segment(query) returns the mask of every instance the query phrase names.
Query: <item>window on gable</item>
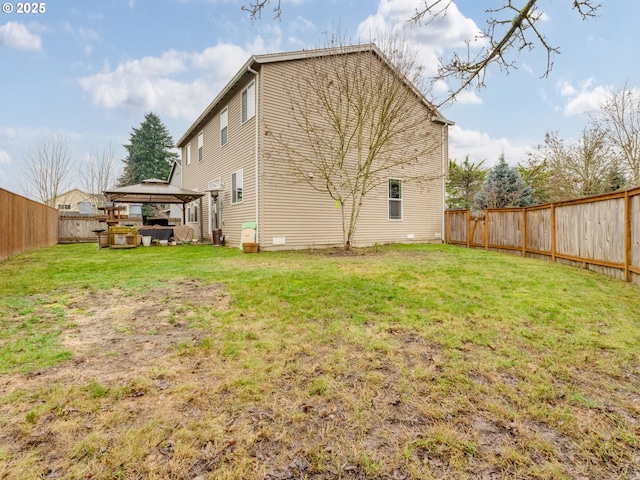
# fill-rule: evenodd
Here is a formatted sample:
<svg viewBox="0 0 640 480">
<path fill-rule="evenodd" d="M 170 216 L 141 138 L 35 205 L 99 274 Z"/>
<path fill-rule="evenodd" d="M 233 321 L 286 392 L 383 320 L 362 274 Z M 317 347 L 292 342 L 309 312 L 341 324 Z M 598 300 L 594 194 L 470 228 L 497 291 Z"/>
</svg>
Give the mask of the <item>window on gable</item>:
<svg viewBox="0 0 640 480">
<path fill-rule="evenodd" d="M 242 93 L 242 123 L 244 123 L 251 118 L 255 116 L 255 82 L 252 82 Z"/>
<path fill-rule="evenodd" d="M 220 115 L 220 130 L 221 146 L 227 145 L 228 139 L 228 108 L 225 108 Z"/>
<path fill-rule="evenodd" d="M 396 179 L 389 179 L 389 187 L 388 210 L 388 220 L 402 220 L 402 180 Z"/>
<path fill-rule="evenodd" d="M 188 144 L 185 149 L 185 163 L 187 166 L 190 165 L 191 161 L 191 151 L 190 144 Z"/>
<path fill-rule="evenodd" d="M 233 173 L 231 177 L 232 189 L 232 204 L 238 203 L 242 203 L 243 197 L 243 169 Z"/>
<path fill-rule="evenodd" d="M 198 160 L 201 161 L 203 160 L 203 146 L 204 138 L 203 131 L 201 131 L 198 135 Z"/>
</svg>

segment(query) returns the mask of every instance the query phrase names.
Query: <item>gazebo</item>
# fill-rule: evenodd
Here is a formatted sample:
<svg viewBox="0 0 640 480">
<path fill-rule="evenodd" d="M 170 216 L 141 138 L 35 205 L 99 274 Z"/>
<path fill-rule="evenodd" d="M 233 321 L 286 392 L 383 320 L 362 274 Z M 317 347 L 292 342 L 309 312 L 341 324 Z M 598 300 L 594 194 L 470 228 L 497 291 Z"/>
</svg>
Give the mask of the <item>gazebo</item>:
<svg viewBox="0 0 640 480">
<path fill-rule="evenodd" d="M 158 179 L 143 180 L 140 184 L 126 186 L 104 191 L 106 197 L 108 202 L 131 203 L 150 203 L 183 204 L 183 225 L 186 224 L 186 214 L 184 205 L 200 198 L 206 194 L 171 185 L 166 181 Z"/>
</svg>

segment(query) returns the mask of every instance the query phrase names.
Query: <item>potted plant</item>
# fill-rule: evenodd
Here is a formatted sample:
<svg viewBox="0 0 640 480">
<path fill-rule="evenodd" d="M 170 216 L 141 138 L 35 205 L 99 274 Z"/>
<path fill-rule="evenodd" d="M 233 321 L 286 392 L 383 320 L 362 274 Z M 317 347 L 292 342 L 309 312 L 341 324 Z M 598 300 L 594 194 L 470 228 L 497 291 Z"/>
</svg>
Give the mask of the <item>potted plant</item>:
<svg viewBox="0 0 640 480">
<path fill-rule="evenodd" d="M 244 242 L 243 244 L 242 242 L 243 252 L 246 253 L 257 253 L 259 248 L 259 244 L 254 242 Z"/>
</svg>

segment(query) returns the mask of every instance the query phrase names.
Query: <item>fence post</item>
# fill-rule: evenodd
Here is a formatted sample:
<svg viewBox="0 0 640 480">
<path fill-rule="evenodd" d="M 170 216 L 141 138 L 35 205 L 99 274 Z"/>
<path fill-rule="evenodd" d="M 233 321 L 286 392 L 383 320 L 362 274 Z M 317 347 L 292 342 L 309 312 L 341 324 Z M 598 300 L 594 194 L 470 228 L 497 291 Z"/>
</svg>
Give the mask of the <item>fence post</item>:
<svg viewBox="0 0 640 480">
<path fill-rule="evenodd" d="M 628 190 L 626 190 L 624 199 L 625 203 L 624 211 L 625 219 L 625 233 L 624 248 L 625 252 L 624 256 L 625 272 L 625 278 L 627 282 L 631 282 L 631 273 L 630 268 L 632 257 L 632 234 L 631 201 Z"/>
<path fill-rule="evenodd" d="M 485 250 L 488 251 L 489 245 L 489 209 L 485 210 L 485 223 L 484 227 L 485 235 L 484 241 L 485 239 Z"/>
<path fill-rule="evenodd" d="M 526 210 L 523 206 L 522 211 L 522 256 L 526 258 L 527 231 L 527 217 Z"/>
<path fill-rule="evenodd" d="M 471 231 L 470 224 L 471 220 L 470 219 L 470 210 L 467 210 L 466 213 L 466 222 L 467 226 L 466 230 L 467 244 L 467 248 L 470 248 L 471 239 L 470 238 L 470 229 Z"/>
<path fill-rule="evenodd" d="M 445 210 L 445 243 L 448 244 L 450 243 L 450 214 L 448 210 Z"/>
<path fill-rule="evenodd" d="M 552 202 L 550 206 L 551 210 L 550 214 L 551 220 L 551 258 L 554 263 L 556 260 L 556 223 L 555 204 Z"/>
</svg>

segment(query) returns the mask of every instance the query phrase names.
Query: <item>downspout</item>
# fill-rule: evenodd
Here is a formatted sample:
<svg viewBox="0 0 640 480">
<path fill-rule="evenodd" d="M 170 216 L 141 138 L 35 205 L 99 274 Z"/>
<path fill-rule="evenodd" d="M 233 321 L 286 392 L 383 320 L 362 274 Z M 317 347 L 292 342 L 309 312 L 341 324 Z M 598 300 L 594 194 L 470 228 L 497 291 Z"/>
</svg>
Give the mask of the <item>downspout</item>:
<svg viewBox="0 0 640 480">
<path fill-rule="evenodd" d="M 445 213 L 446 205 L 446 178 L 448 170 L 448 161 L 445 154 L 445 128 L 455 124 L 455 123 L 437 114 L 432 120 L 434 122 L 441 123 L 441 152 L 442 174 L 442 206 L 443 210 L 442 214 L 441 237 L 441 241 L 444 243 L 446 237 L 445 233 L 446 225 Z"/>
<path fill-rule="evenodd" d="M 259 153 L 258 149 L 259 131 L 258 121 L 259 107 L 259 72 L 255 70 L 249 65 L 247 71 L 255 75 L 255 143 L 255 208 L 256 228 L 255 239 L 256 243 L 260 243 L 259 238 L 260 225 L 259 218 Z"/>
</svg>

